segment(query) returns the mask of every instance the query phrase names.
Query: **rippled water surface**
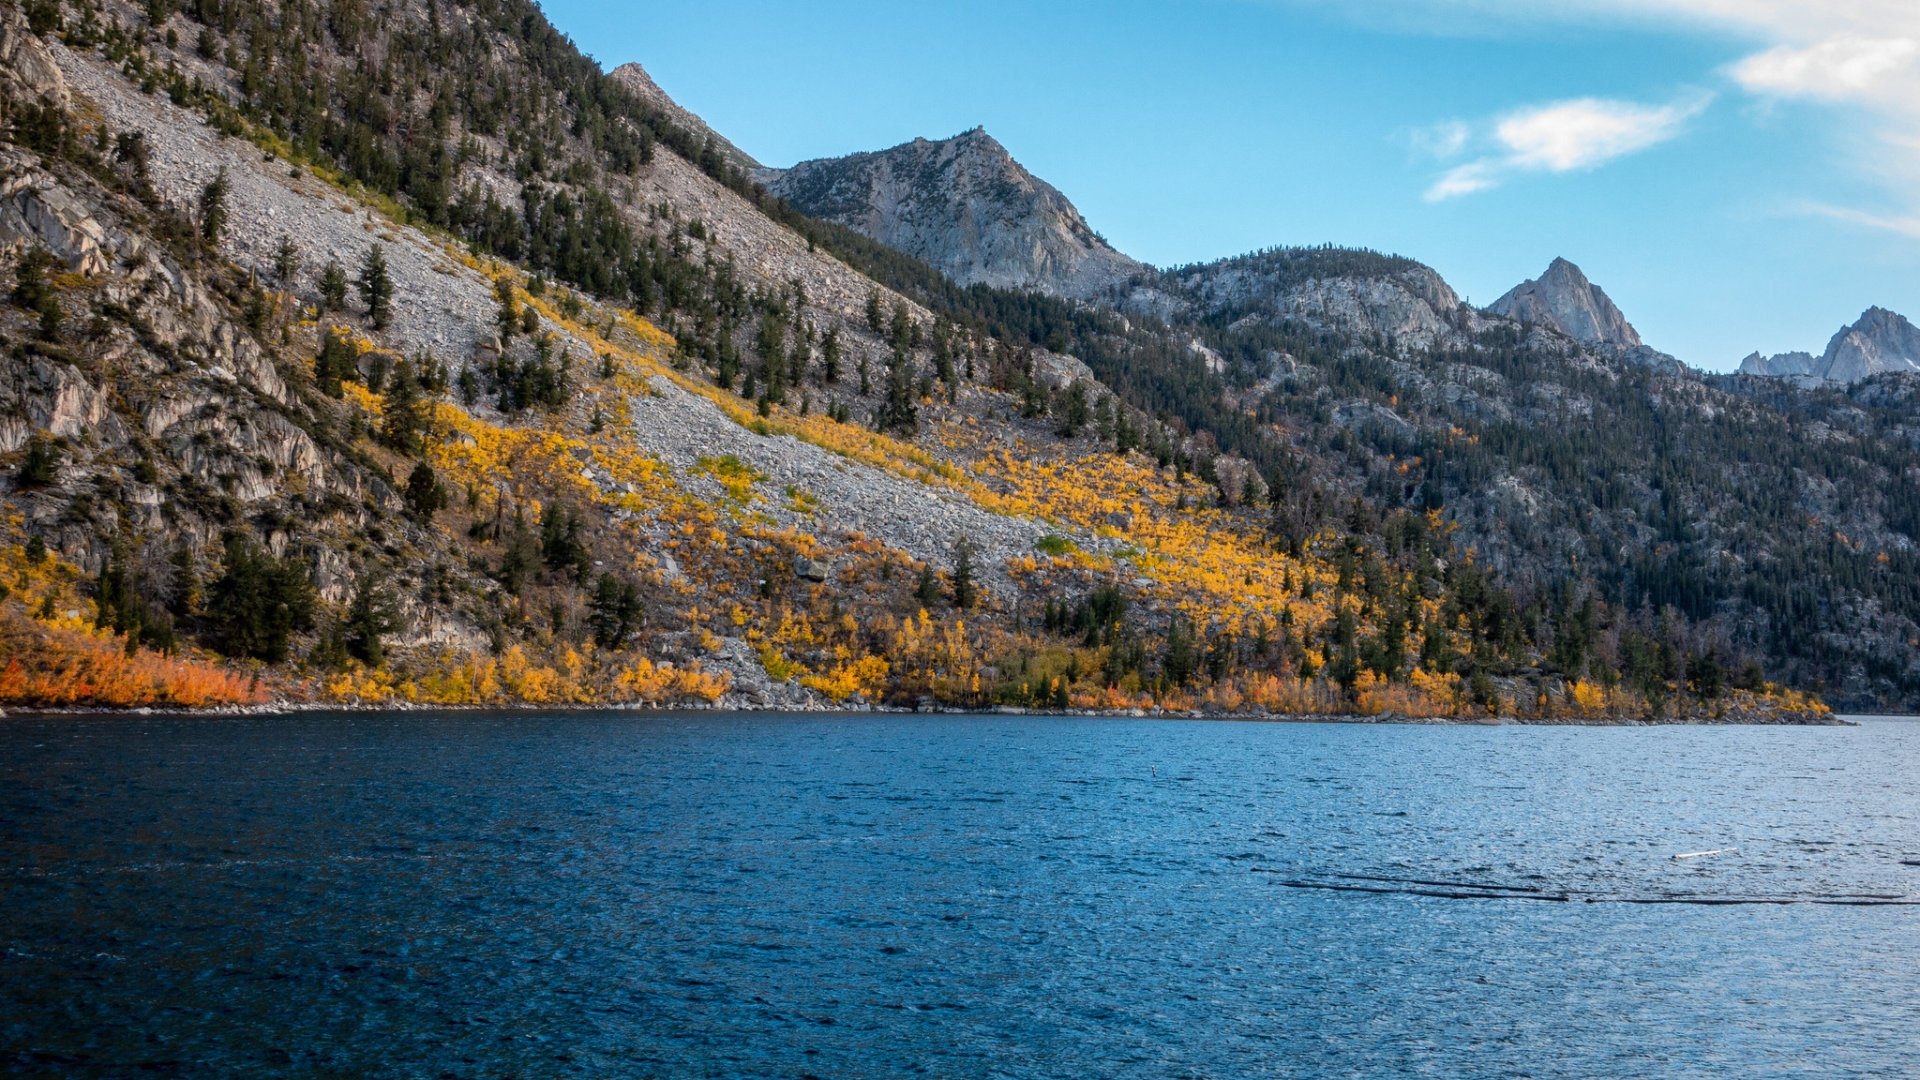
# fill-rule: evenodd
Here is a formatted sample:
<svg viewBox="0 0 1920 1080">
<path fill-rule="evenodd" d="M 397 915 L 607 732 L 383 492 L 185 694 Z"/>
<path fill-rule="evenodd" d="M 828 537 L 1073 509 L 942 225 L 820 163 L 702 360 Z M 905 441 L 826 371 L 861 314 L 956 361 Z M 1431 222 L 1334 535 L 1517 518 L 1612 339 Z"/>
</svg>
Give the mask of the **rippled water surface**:
<svg viewBox="0 0 1920 1080">
<path fill-rule="evenodd" d="M 1846 729 L 1711 728 L 1577 729 L 1291 725 L 1021 717 L 511 716 L 408 714 L 214 721 L 143 717 L 0 720 L 0 1070 L 45 1075 L 714 1076 L 1750 1076 L 1911 1075 L 1920 1056 L 1920 908 L 1879 901 L 1920 895 L 1920 721 L 1876 720 Z M 1673 899 L 1863 900 L 1878 905 L 1634 903 Z"/>
</svg>

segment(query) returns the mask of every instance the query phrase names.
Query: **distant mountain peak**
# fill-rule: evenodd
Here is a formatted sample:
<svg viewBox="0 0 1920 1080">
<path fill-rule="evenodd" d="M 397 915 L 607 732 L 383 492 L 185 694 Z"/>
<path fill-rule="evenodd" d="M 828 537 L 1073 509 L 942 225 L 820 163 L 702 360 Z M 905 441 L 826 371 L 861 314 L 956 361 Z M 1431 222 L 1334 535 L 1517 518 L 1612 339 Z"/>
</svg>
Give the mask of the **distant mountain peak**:
<svg viewBox="0 0 1920 1080">
<path fill-rule="evenodd" d="M 1852 382 L 1889 371 L 1920 371 L 1920 329 L 1903 316 L 1886 308 L 1874 306 L 1868 308 L 1852 325 L 1841 329 L 1830 341 L 1823 357 L 1822 377 L 1833 381 Z"/>
<path fill-rule="evenodd" d="M 958 283 L 1032 289 L 1059 295 L 1088 297 L 1126 281 L 1144 268 L 1099 237 L 1065 195 L 1028 171 L 981 125 L 944 139 L 917 138 L 888 149 L 802 162 L 786 170 L 762 170 L 757 174 L 770 190 L 809 215 L 837 222 L 937 267 Z"/>
<path fill-rule="evenodd" d="M 1591 282 L 1576 264 L 1562 257 L 1555 257 L 1540 277 L 1521 283 L 1486 308 L 1489 312 L 1525 322 L 1548 326 L 1584 343 L 1633 349 L 1643 346 L 1641 337 L 1603 290 Z"/>
<path fill-rule="evenodd" d="M 1755 352 L 1743 360 L 1738 371 L 1742 374 L 1811 379 L 1850 383 L 1888 372 L 1920 372 L 1920 329 L 1899 313 L 1877 305 L 1867 308 L 1855 322 L 1839 329 L 1818 358 L 1806 352 L 1787 352 L 1768 357 Z"/>
</svg>

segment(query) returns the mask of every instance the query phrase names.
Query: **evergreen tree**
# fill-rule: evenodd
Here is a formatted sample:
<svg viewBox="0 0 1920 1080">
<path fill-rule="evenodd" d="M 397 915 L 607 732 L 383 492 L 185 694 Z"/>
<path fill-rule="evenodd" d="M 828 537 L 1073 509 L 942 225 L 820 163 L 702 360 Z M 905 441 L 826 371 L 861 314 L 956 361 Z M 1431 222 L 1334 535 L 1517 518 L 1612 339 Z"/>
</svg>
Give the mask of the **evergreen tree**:
<svg viewBox="0 0 1920 1080">
<path fill-rule="evenodd" d="M 164 613 L 153 610 L 137 587 L 139 576 L 133 566 L 124 540 L 115 540 L 95 581 L 96 626 L 125 635 L 127 652 L 131 653 L 140 645 L 171 653 L 175 644 L 172 622 Z"/>
<path fill-rule="evenodd" d="M 204 616 L 212 645 L 226 655 L 278 662 L 285 660 L 292 634 L 311 627 L 314 597 L 305 567 L 290 559 L 276 559 L 237 532 L 227 536 L 223 572 L 209 589 Z"/>
<path fill-rule="evenodd" d="M 592 633 L 597 644 L 608 649 L 621 648 L 638 628 L 643 611 L 638 588 L 634 583 L 610 573 L 604 573 L 599 577 L 594 593 L 589 602 Z"/>
<path fill-rule="evenodd" d="M 362 575 L 351 600 L 342 627 L 346 653 L 372 669 L 382 668 L 385 659 L 384 638 L 402 627 L 398 609 L 385 581 L 378 575 L 369 573 Z"/>
<path fill-rule="evenodd" d="M 284 288 L 291 286 L 300 266 L 300 253 L 292 238 L 284 234 L 279 237 L 274 250 L 273 268 L 276 281 Z"/>
<path fill-rule="evenodd" d="M 314 373 L 316 383 L 323 393 L 336 398 L 342 396 L 342 382 L 359 379 L 359 372 L 353 347 L 344 335 L 331 328 L 321 335 L 321 350 L 314 361 Z"/>
<path fill-rule="evenodd" d="M 211 181 L 203 187 L 198 199 L 200 237 L 207 244 L 216 244 L 222 237 L 226 227 L 228 211 L 227 203 L 231 188 L 226 168 L 222 166 Z"/>
<path fill-rule="evenodd" d="M 1166 648 L 1162 663 L 1162 673 L 1169 685 L 1176 688 L 1185 685 L 1193 676 L 1197 669 L 1198 657 L 1193 631 L 1184 616 L 1175 615 L 1169 623 Z"/>
<path fill-rule="evenodd" d="M 786 378 L 785 361 L 785 324 L 777 312 L 768 312 L 761 321 L 756 340 L 757 348 L 762 357 L 761 378 L 763 385 L 763 401 L 778 403 L 783 401 Z"/>
<path fill-rule="evenodd" d="M 357 281 L 360 297 L 367 310 L 369 320 L 376 329 L 385 329 L 390 319 L 394 287 L 382 246 L 376 242 L 370 245 L 362 261 Z"/>
<path fill-rule="evenodd" d="M 59 259 L 43 246 L 37 244 L 27 249 L 16 268 L 16 281 L 13 297 L 16 303 L 39 316 L 39 336 L 44 340 L 57 340 L 63 315 L 56 288 L 48 277 L 60 267 Z"/>
<path fill-rule="evenodd" d="M 953 553 L 954 561 L 951 584 L 951 589 L 954 606 L 963 610 L 972 607 L 976 596 L 973 559 L 974 545 L 970 538 L 964 535 L 955 542 Z"/>
<path fill-rule="evenodd" d="M 417 463 L 409 476 L 404 495 L 410 514 L 423 521 L 429 520 L 434 513 L 446 507 L 448 498 L 445 488 L 439 481 L 435 472 L 426 461 Z"/>
<path fill-rule="evenodd" d="M 822 345 L 821 381 L 829 385 L 838 384 L 841 372 L 842 349 L 839 326 L 835 325 L 829 328 Z"/>
<path fill-rule="evenodd" d="M 381 423 L 381 439 L 388 446 L 401 453 L 412 454 L 418 452 L 422 434 L 426 428 L 428 419 L 427 404 L 421 396 L 418 376 L 409 360 L 402 359 L 395 366 L 389 378 Z"/>
<path fill-rule="evenodd" d="M 1065 391 L 1064 400 L 1058 411 L 1060 418 L 1058 433 L 1062 438 L 1074 438 L 1087 423 L 1090 417 L 1090 411 L 1085 385 L 1076 379 Z"/>
<path fill-rule="evenodd" d="M 883 432 L 891 432 L 910 437 L 918 431 L 917 405 L 913 395 L 909 360 L 904 350 L 895 350 L 889 364 L 885 397 L 878 418 L 877 428 Z"/>
<path fill-rule="evenodd" d="M 16 474 L 16 481 L 20 488 L 31 488 L 49 486 L 57 481 L 61 452 L 51 439 L 43 435 L 35 435 L 29 441 L 24 456 Z"/>
<path fill-rule="evenodd" d="M 520 318 L 520 311 L 511 278 L 505 274 L 495 280 L 495 293 L 498 304 L 496 322 L 502 341 L 509 339 L 517 329 Z"/>
<path fill-rule="evenodd" d="M 583 541 L 584 524 L 577 512 L 560 502 L 550 502 L 543 507 L 541 521 L 540 555 L 548 571 L 568 575 L 577 582 L 583 581 L 591 569 L 591 557 Z"/>
<path fill-rule="evenodd" d="M 171 614 L 178 618 L 190 617 L 198 608 L 200 601 L 200 579 L 196 556 L 192 545 L 184 541 L 174 549 L 169 559 L 169 568 L 172 588 L 168 606 Z"/>
<path fill-rule="evenodd" d="M 931 606 L 941 598 L 941 590 L 931 564 L 922 564 L 918 576 L 914 592 L 915 598 L 924 606 Z"/>
<path fill-rule="evenodd" d="M 338 312 L 345 308 L 349 284 L 345 271 L 337 260 L 330 258 L 323 268 L 319 283 L 320 307 L 323 312 Z"/>
</svg>

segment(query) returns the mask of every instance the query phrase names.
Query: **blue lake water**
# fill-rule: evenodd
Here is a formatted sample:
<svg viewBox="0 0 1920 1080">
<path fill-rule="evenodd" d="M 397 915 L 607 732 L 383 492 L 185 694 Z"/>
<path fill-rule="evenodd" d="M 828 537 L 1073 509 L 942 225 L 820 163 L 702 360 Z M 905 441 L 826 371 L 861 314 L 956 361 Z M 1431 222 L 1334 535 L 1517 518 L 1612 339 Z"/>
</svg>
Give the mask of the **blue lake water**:
<svg viewBox="0 0 1920 1080">
<path fill-rule="evenodd" d="M 1313 725 L 991 716 L 357 715 L 225 720 L 134 717 L 0 720 L 0 1071 L 24 1075 L 1247 1077 L 1384 1075 L 1588 1077 L 1912 1075 L 1920 1058 L 1920 906 L 1627 903 L 1646 899 L 1920 899 L 1920 721 L 1870 720 L 1854 728 L 1564 728 Z"/>
</svg>

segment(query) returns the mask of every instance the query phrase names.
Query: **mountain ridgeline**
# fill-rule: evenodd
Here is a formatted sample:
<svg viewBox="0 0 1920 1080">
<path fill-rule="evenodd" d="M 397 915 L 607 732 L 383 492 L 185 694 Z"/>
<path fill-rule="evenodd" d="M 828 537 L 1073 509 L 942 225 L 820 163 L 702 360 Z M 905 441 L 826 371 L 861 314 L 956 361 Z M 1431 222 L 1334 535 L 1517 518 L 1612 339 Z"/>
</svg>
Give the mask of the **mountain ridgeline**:
<svg viewBox="0 0 1920 1080">
<path fill-rule="evenodd" d="M 1140 272 L 1144 267 L 1114 250 L 1059 191 L 1032 175 L 983 129 L 976 128 L 944 141 L 917 140 L 880 152 L 804 162 L 784 170 L 760 170 L 757 174 L 769 190 L 806 214 L 844 225 L 932 265 L 959 284 L 1035 290 L 1059 296 L 1086 297 L 1104 292 Z"/>
<path fill-rule="evenodd" d="M 1831 339 L 1819 358 L 1805 352 L 1789 352 L 1766 357 L 1756 351 L 1741 361 L 1740 374 L 1794 379 L 1799 382 L 1851 384 L 1887 373 L 1920 374 L 1920 330 L 1903 316 L 1878 306 L 1869 308 L 1854 324 L 1841 328 Z"/>
<path fill-rule="evenodd" d="M 1911 692 L 1912 554 L 1904 388 L 1877 381 L 1809 397 L 1767 381 L 1711 380 L 1631 361 L 1544 324 L 1470 309 L 1426 266 L 1373 252 L 1282 249 L 1162 273 L 1120 255 L 984 133 L 769 174 L 631 67 L 605 74 L 522 0 L 412 3 L 39 0 L 0 10 L 0 235 L 9 295 L 0 309 L 0 702 L 226 705 L 269 700 L 1081 708 L 1589 720 L 1660 718 L 1819 719 L 1825 711 L 1781 680 L 1879 702 Z"/>
<path fill-rule="evenodd" d="M 1824 357 L 1749 358 L 1738 378 L 1702 374 L 1648 345 L 1604 291 L 1564 257 L 1483 309 L 1469 309 L 1433 270 L 1407 258 L 1342 248 L 1283 248 L 1136 276 L 1096 297 L 1098 303 L 1159 325 L 1175 345 L 1156 354 L 1157 370 L 1142 378 L 1138 360 L 1083 333 L 1069 348 L 1142 409 L 1173 412 L 1194 429 L 1232 435 L 1233 450 L 1256 461 L 1305 463 L 1331 489 L 1360 493 L 1377 506 L 1441 511 L 1459 540 L 1523 590 L 1562 604 L 1589 591 L 1629 610 L 1703 627 L 1730 650 L 1752 654 L 1853 707 L 1911 709 L 1920 703 L 1920 596 L 1913 573 L 1920 568 L 1920 417 L 1910 405 L 1920 377 L 1920 334 L 1902 317 L 1877 307 L 1835 336 Z M 839 205 L 832 216 L 862 229 L 862 208 Z"/>
</svg>

